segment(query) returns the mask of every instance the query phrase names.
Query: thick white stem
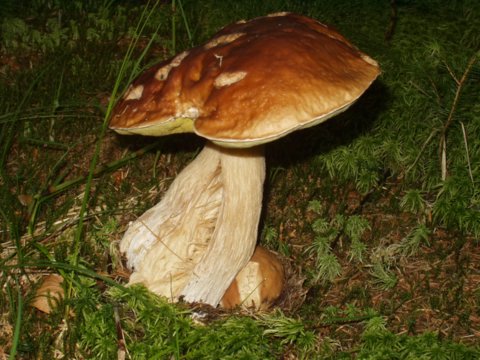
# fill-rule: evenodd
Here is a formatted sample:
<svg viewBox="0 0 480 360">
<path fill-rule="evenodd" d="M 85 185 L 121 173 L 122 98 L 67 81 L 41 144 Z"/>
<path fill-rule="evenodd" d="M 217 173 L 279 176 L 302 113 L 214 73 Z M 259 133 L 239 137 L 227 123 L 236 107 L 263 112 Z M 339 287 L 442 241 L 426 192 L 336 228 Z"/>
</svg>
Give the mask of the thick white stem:
<svg viewBox="0 0 480 360">
<path fill-rule="evenodd" d="M 263 194 L 263 185 L 265 174 L 265 161 L 262 147 L 247 149 L 227 149 L 219 148 L 221 168 L 221 181 L 223 188 L 223 200 L 213 235 L 203 256 L 194 269 L 193 275 L 187 285 L 180 294 L 189 302 L 198 301 L 216 306 L 237 274 L 247 263 L 251 257 L 255 248 Z"/>
<path fill-rule="evenodd" d="M 208 144 L 200 154 L 176 178 L 160 203 L 146 212 L 130 226 L 121 242 L 121 250 L 126 253 L 129 265 L 134 270 L 129 283 L 142 283 L 153 292 L 175 300 L 182 296 L 189 302 L 203 302 L 216 306 L 236 275 L 246 264 L 254 251 L 261 208 L 265 166 L 263 149 L 233 150 L 222 148 L 212 144 Z"/>
<path fill-rule="evenodd" d="M 135 270 L 130 278 L 130 283 L 142 283 L 153 292 L 175 300 L 190 277 L 194 267 L 206 249 L 217 220 L 223 192 L 222 187 L 219 182 L 220 160 L 218 151 L 207 146 L 202 151 L 175 179 L 161 201 L 155 206 L 147 211 L 130 225 L 121 242 L 120 247 L 121 251 L 125 253 L 128 260 L 128 265 Z"/>
</svg>

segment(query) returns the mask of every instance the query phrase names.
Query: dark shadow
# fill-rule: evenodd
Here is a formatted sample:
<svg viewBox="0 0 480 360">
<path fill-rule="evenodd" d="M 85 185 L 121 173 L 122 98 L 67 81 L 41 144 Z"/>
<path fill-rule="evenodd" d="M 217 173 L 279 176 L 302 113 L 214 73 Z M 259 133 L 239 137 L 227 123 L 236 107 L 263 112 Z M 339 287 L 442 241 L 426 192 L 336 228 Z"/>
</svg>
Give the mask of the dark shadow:
<svg viewBox="0 0 480 360">
<path fill-rule="evenodd" d="M 268 145 L 267 146 L 267 166 L 270 168 L 280 166 L 285 168 L 307 159 L 327 152 L 337 147 L 349 144 L 356 138 L 371 131 L 379 116 L 388 106 L 390 96 L 386 87 L 381 82 L 377 81 L 363 94 L 357 102 L 344 112 L 326 121 L 326 122 L 310 128 L 300 130 L 291 134 Z"/>
<path fill-rule="evenodd" d="M 263 229 L 264 219 L 268 217 L 268 210 L 266 206 L 270 199 L 272 186 L 269 182 L 269 175 L 272 169 L 279 168 L 287 169 L 340 146 L 348 145 L 355 139 L 373 130 L 379 116 L 390 105 L 391 97 L 385 85 L 377 80 L 361 97 L 357 102 L 344 112 L 316 126 L 298 131 L 267 145 L 266 149 L 267 167 L 267 175 L 264 188 L 264 197 L 261 221 L 259 229 Z"/>
<path fill-rule="evenodd" d="M 117 140 L 120 147 L 127 147 L 134 151 L 153 143 L 158 142 L 158 145 L 150 151 L 162 150 L 161 151 L 166 154 L 171 154 L 191 152 L 195 152 L 205 144 L 205 140 L 194 134 L 173 134 L 168 136 L 159 137 L 135 135 L 118 135 Z"/>
</svg>

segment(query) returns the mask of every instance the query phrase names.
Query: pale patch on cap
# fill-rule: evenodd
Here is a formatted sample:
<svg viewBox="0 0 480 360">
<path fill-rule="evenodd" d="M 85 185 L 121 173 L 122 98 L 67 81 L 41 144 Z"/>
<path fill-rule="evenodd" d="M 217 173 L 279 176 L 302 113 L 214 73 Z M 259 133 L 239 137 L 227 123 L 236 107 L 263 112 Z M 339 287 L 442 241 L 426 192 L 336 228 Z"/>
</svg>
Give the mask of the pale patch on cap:
<svg viewBox="0 0 480 360">
<path fill-rule="evenodd" d="M 184 58 L 188 55 L 189 51 L 184 51 L 178 55 L 168 64 L 162 67 L 156 72 L 154 76 L 156 80 L 163 81 L 167 79 L 168 75 L 172 68 L 177 67 L 180 65 Z"/>
<path fill-rule="evenodd" d="M 196 107 L 190 107 L 181 115 L 184 117 L 194 119 L 198 118 L 198 117 L 200 113 L 199 109 Z"/>
<path fill-rule="evenodd" d="M 203 46 L 207 49 L 210 49 L 219 45 L 228 44 L 245 35 L 244 33 L 233 33 L 231 34 L 223 35 L 215 38 L 210 41 Z"/>
<path fill-rule="evenodd" d="M 143 85 L 139 85 L 135 87 L 130 86 L 130 87 L 124 96 L 124 100 L 137 100 L 141 98 L 143 93 L 144 87 Z"/>
<path fill-rule="evenodd" d="M 155 76 L 154 76 L 156 80 L 163 81 L 167 78 L 172 67 L 170 64 L 160 68 L 155 74 Z"/>
<path fill-rule="evenodd" d="M 180 65 L 180 64 L 183 60 L 189 53 L 188 51 L 185 51 L 179 54 L 172 60 L 170 64 L 172 67 L 176 67 Z"/>
<path fill-rule="evenodd" d="M 243 71 L 239 71 L 235 72 L 228 72 L 222 73 L 214 79 L 214 86 L 217 88 L 228 86 L 237 82 L 241 80 L 245 77 L 247 73 Z"/>
<path fill-rule="evenodd" d="M 285 16 L 291 13 L 287 12 L 275 12 L 277 13 L 272 13 L 265 16 L 268 17 L 276 17 Z"/>
</svg>

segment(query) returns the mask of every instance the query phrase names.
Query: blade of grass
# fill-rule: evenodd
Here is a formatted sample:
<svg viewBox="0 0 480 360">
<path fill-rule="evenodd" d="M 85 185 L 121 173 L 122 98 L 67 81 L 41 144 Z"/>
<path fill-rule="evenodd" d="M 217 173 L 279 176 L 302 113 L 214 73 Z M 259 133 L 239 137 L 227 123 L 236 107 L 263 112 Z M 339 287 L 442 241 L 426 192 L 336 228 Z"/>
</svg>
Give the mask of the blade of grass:
<svg viewBox="0 0 480 360">
<path fill-rule="evenodd" d="M 63 68 L 56 88 L 55 96 L 52 102 L 52 107 L 51 111 L 53 115 L 54 114 L 58 108 L 60 103 L 59 98 L 60 98 L 63 82 L 64 73 L 64 69 Z M 49 130 L 48 134 L 49 140 L 53 142 L 54 140 L 54 136 L 53 132 L 55 123 L 55 117 L 52 117 L 49 121 Z"/>
<path fill-rule="evenodd" d="M 48 140 L 44 140 L 32 138 L 20 138 L 19 141 L 20 143 L 24 143 L 32 145 L 36 145 L 40 146 L 44 148 L 49 148 L 63 150 L 68 150 L 70 146 L 54 141 Z"/>
<path fill-rule="evenodd" d="M 36 108 L 28 110 L 26 109 L 22 111 L 22 115 L 15 118 L 15 113 L 10 113 L 0 117 L 0 125 L 4 124 L 15 123 L 24 121 L 26 122 L 32 120 L 47 120 L 52 119 L 52 114 L 46 113 L 42 115 L 39 111 L 42 109 Z M 60 117 L 63 119 L 72 119 L 72 120 L 97 118 L 96 114 L 78 114 L 78 110 L 72 109 L 72 113 L 68 113 L 64 112 L 56 114 L 55 117 Z M 28 135 L 21 134 L 20 139 L 32 139 L 32 137 Z M 31 111 L 34 113 L 31 115 L 24 115 L 26 111 Z M 85 107 L 82 108 L 84 111 Z"/>
<path fill-rule="evenodd" d="M 154 5 L 150 8 L 150 1 L 144 9 L 137 26 L 134 39 L 130 43 L 121 65 L 120 70 L 113 87 L 102 125 L 96 144 L 95 149 L 89 168 L 88 174 L 86 178 L 84 194 L 80 210 L 78 224 L 74 236 L 70 258 L 71 265 L 75 267 L 79 264 L 79 259 L 81 244 L 81 240 L 83 236 L 85 216 L 87 212 L 87 208 L 90 198 L 90 193 L 98 162 L 102 143 L 108 126 L 108 122 L 117 99 L 122 82 L 126 75 L 129 62 L 133 54 L 134 49 L 140 38 L 147 23 L 153 12 L 159 4 L 159 0 L 157 0 Z M 153 38 L 156 33 L 150 35 L 151 39 L 135 63 L 134 67 L 130 72 L 127 83 L 130 83 L 136 73 L 140 63 L 152 44 Z M 73 290 L 72 281 L 68 281 L 66 294 L 66 298 L 70 298 Z M 70 310 L 68 304 L 65 309 L 65 319 L 68 319 L 68 314 Z M 159 28 L 157 27 L 157 33 Z"/>
<path fill-rule="evenodd" d="M 171 9 L 172 13 L 171 18 L 171 30 L 172 34 L 171 43 L 171 50 L 172 54 L 170 55 L 174 55 L 176 52 L 176 5 L 176 1 L 174 0 L 172 0 L 171 5 Z"/>
<path fill-rule="evenodd" d="M 33 90 L 46 73 L 49 68 L 46 67 L 35 77 L 14 111 L 12 117 L 17 120 L 4 124 L 0 133 L 0 144 L 2 144 L 0 155 L 0 182 L 2 185 L 0 189 L 2 197 L 2 201 L 0 207 L 0 215 L 4 218 L 5 230 L 9 232 L 10 238 L 14 239 L 16 249 L 16 253 L 19 263 L 23 263 L 23 254 L 19 231 L 20 221 L 14 211 L 14 205 L 16 200 L 10 190 L 12 186 L 10 179 L 6 171 L 7 159 L 9 153 L 14 140 L 20 128 L 19 123 L 19 118 L 23 108 L 28 99 L 32 96 Z"/>
<path fill-rule="evenodd" d="M 59 171 L 60 167 L 64 165 L 66 161 L 66 158 L 72 148 L 76 148 L 74 147 L 78 144 L 73 144 L 75 145 L 70 146 L 56 162 L 50 171 L 47 177 L 47 180 L 44 185 L 37 194 L 34 195 L 31 204 L 29 204 L 28 215 L 29 213 L 29 222 L 27 228 L 28 234 L 32 235 L 34 231 L 36 223 L 37 217 L 37 213 L 42 202 L 43 194 L 48 193 L 49 184 L 53 176 Z"/>
<path fill-rule="evenodd" d="M 177 0 L 172 0 L 171 5 L 171 13 L 172 11 L 171 19 L 171 25 L 172 39 L 171 37 L 172 55 L 173 55 L 177 52 L 176 47 L 177 47 L 176 40 L 176 22 L 177 4 Z M 181 0 L 178 0 L 178 8 L 183 21 L 189 42 L 190 47 L 194 46 L 193 45 L 192 34 L 188 22 Z"/>
<path fill-rule="evenodd" d="M 88 178 L 88 175 L 80 176 L 76 178 L 64 181 L 63 180 L 68 174 L 68 170 L 61 173 L 53 180 L 50 175 L 57 173 L 57 169 L 64 163 L 63 161 L 68 153 L 67 152 L 61 156 L 50 172 L 48 179 L 38 193 L 34 195 L 28 211 L 29 217 L 28 232 L 31 236 L 34 231 L 39 207 L 46 201 L 79 184 L 86 182 Z M 121 167 L 130 161 L 145 154 L 158 145 L 161 141 L 157 141 L 129 154 L 121 159 L 112 161 L 108 163 L 98 167 L 94 170 L 93 177 L 96 178 L 108 172 Z M 71 148 L 75 147 L 75 145 L 70 147 Z"/>
<path fill-rule="evenodd" d="M 81 176 L 58 184 L 54 183 L 54 184 L 45 188 L 43 192 L 34 196 L 34 206 L 50 199 L 69 189 L 78 184 L 88 181 L 89 178 L 87 174 L 86 176 Z M 152 149 L 158 146 L 161 141 L 159 140 L 140 149 L 134 152 L 133 152 L 121 159 L 112 161 L 102 166 L 96 168 L 93 172 L 93 178 L 98 177 L 105 173 L 112 171 L 121 167 L 130 161 L 139 157 L 147 153 Z"/>
<path fill-rule="evenodd" d="M 193 45 L 192 35 L 186 15 L 184 11 L 183 5 L 181 0 L 178 0 L 178 6 L 180 10 L 181 15 L 184 23 L 185 29 L 186 30 L 189 41 L 189 44 L 191 48 Z"/>
<path fill-rule="evenodd" d="M 129 287 L 126 287 L 114 280 L 106 276 L 102 275 L 98 273 L 93 270 L 77 265 L 73 265 L 69 263 L 60 262 L 53 260 L 34 260 L 36 261 L 25 262 L 22 264 L 5 265 L 3 268 L 4 270 L 27 269 L 53 269 L 62 270 L 99 280 L 100 280 L 113 287 L 119 288 L 127 291 Z M 21 297 L 21 291 L 20 294 Z"/>
<path fill-rule="evenodd" d="M 9 360 L 15 360 L 18 345 L 21 331 L 22 324 L 23 310 L 23 299 L 21 290 L 18 282 L 18 278 L 15 278 L 16 287 L 17 291 L 17 300 L 16 315 L 15 328 L 12 341 L 12 346 L 10 350 Z"/>
<path fill-rule="evenodd" d="M 83 220 L 86 212 L 91 188 L 100 153 L 102 142 L 108 127 L 108 122 L 119 92 L 120 85 L 125 76 L 127 65 L 133 53 L 134 46 L 138 41 L 149 19 L 160 2 L 157 0 L 153 6 L 149 9 L 150 1 L 147 5 L 141 15 L 137 29 L 137 35 L 129 46 L 113 88 L 99 136 L 95 148 L 94 154 L 90 163 L 89 172 L 86 179 L 84 195 L 79 215 L 79 221 L 74 240 L 72 256 L 73 264 L 77 266 L 80 248 L 81 238 L 83 234 L 83 228 L 84 224 Z M 139 64 L 148 51 L 152 43 L 152 40 L 156 33 L 150 35 L 151 39 L 137 60 L 134 69 L 130 72 L 129 83 L 135 75 L 136 70 Z"/>
<path fill-rule="evenodd" d="M 119 87 L 125 75 L 127 69 L 127 65 L 132 56 L 133 52 L 145 29 L 145 28 L 154 12 L 160 4 L 160 0 L 156 0 L 151 9 L 149 9 L 151 1 L 148 2 L 143 11 L 135 31 L 136 36 L 132 40 L 128 48 L 123 61 L 110 98 L 107 111 L 112 109 L 115 102 Z M 138 73 L 139 69 L 139 65 L 152 45 L 154 39 L 157 34 L 160 27 L 160 23 L 152 34 L 149 33 L 150 39 L 140 55 L 137 59 L 131 72 L 126 82 L 127 86 L 130 84 L 133 79 Z"/>
</svg>

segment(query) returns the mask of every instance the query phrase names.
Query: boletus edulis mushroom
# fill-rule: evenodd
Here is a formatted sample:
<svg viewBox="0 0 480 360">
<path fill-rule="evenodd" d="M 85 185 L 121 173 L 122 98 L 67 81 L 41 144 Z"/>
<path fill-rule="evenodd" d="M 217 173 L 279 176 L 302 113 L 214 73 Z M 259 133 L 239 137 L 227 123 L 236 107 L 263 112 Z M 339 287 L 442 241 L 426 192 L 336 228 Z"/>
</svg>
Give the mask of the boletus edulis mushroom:
<svg viewBox="0 0 480 360">
<path fill-rule="evenodd" d="M 237 275 L 221 299 L 220 304 L 223 308 L 230 309 L 240 306 L 246 308 L 260 310 L 267 310 L 278 298 L 282 293 L 284 282 L 284 272 L 282 264 L 274 254 L 261 246 L 257 246 L 251 258 L 246 265 Z"/>
<path fill-rule="evenodd" d="M 299 129 L 314 126 L 345 110 L 357 100 L 380 73 L 378 64 L 351 44 L 339 33 L 311 18 L 289 13 L 277 13 L 247 21 L 240 21 L 222 29 L 203 45 L 195 47 L 148 69 L 135 80 L 114 108 L 110 123 L 111 128 L 121 134 L 138 134 L 154 136 L 190 132 L 207 139 L 204 149 L 175 179 L 161 201 L 130 225 L 121 242 L 121 250 L 126 253 L 129 265 L 133 270 L 130 283 L 142 282 L 154 292 L 174 300 L 181 298 L 188 302 L 201 302 L 217 306 L 236 276 L 250 261 L 256 245 L 265 174 L 264 145 Z"/>
</svg>

